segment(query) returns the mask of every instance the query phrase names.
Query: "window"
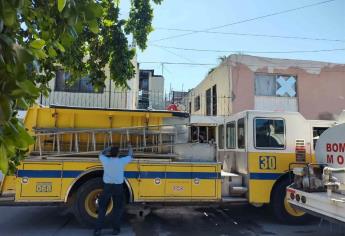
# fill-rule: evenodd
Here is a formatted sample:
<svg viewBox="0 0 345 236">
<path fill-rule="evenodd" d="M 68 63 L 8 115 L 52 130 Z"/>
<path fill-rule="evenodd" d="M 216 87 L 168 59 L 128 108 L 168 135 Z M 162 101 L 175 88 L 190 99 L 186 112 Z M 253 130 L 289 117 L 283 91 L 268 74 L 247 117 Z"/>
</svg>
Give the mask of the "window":
<svg viewBox="0 0 345 236">
<path fill-rule="evenodd" d="M 219 125 L 218 128 L 218 148 L 220 149 L 224 149 L 224 125 Z"/>
<path fill-rule="evenodd" d="M 217 89 L 215 84 L 212 88 L 212 115 L 215 116 L 217 115 Z"/>
<path fill-rule="evenodd" d="M 237 125 L 237 134 L 238 138 L 237 141 L 237 145 L 239 149 L 244 149 L 245 147 L 245 125 L 244 118 L 242 118 L 238 120 Z"/>
<path fill-rule="evenodd" d="M 207 116 L 211 116 L 212 115 L 211 112 L 211 99 L 212 101 L 211 93 L 211 89 L 207 89 L 209 90 L 206 90 L 206 114 Z"/>
<path fill-rule="evenodd" d="M 63 70 L 60 70 L 56 72 L 55 88 L 55 91 L 73 92 L 88 93 L 96 93 L 96 92 L 91 83 L 90 77 L 87 76 L 80 79 L 76 81 L 71 84 L 69 84 L 70 76 L 68 72 L 64 72 Z M 103 93 L 103 88 L 99 89 L 98 93 Z"/>
<path fill-rule="evenodd" d="M 200 110 L 200 96 L 198 96 L 194 98 L 194 111 L 196 111 Z"/>
<path fill-rule="evenodd" d="M 255 74 L 255 95 L 260 96 L 267 96 L 290 97 L 296 97 L 297 93 L 296 92 L 296 84 L 297 80 L 296 76 L 277 75 L 267 74 Z"/>
<path fill-rule="evenodd" d="M 192 142 L 205 143 L 214 143 L 215 141 L 215 137 L 216 127 L 214 126 L 191 126 L 191 140 Z"/>
<path fill-rule="evenodd" d="M 235 149 L 236 147 L 236 126 L 235 122 L 228 122 L 226 126 L 226 145 L 227 149 Z"/>
<path fill-rule="evenodd" d="M 284 149 L 285 147 L 285 123 L 283 119 L 274 119 L 259 118 L 255 119 L 255 147 L 258 148 L 273 148 Z"/>
</svg>

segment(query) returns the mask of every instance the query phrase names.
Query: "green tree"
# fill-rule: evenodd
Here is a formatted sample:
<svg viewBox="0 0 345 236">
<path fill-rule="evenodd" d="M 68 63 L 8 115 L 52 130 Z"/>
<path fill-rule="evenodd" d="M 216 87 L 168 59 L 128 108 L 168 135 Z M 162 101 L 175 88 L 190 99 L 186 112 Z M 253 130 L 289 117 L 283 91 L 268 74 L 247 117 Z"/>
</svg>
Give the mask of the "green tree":
<svg viewBox="0 0 345 236">
<path fill-rule="evenodd" d="M 33 139 L 26 131 L 22 124 L 16 117 L 18 107 L 25 109 L 32 105 L 40 94 L 49 95 L 48 81 L 55 77 L 56 70 L 63 69 L 71 74 L 72 82 L 83 76 L 88 75 L 93 86 L 98 89 L 103 87 L 106 77 L 104 69 L 108 63 L 110 70 L 110 78 L 117 86 L 128 87 L 127 81 L 134 76 L 135 71 L 131 61 L 135 54 L 135 49 L 131 49 L 128 44 L 127 36 L 132 35 L 141 51 L 145 49 L 148 35 L 152 30 L 152 23 L 153 15 L 152 2 L 159 5 L 162 0 L 131 0 L 131 6 L 128 19 L 122 19 L 120 15 L 119 0 L 0 0 L 0 169 L 5 173 L 10 169 L 14 169 L 27 152 L 28 146 L 34 143 Z"/>
</svg>

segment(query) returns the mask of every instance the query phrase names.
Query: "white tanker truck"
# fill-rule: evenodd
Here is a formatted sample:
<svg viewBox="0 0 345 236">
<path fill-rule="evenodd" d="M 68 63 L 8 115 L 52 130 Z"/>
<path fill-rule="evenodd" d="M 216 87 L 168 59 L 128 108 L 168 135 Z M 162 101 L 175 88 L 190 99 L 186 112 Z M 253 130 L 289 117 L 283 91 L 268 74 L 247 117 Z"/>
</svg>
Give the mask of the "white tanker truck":
<svg viewBox="0 0 345 236">
<path fill-rule="evenodd" d="M 290 169 L 293 174 L 293 183 L 287 187 L 287 196 L 288 202 L 296 208 L 304 211 L 312 215 L 318 216 L 337 223 L 345 224 L 345 124 L 340 124 L 326 130 L 320 137 L 316 145 L 316 164 L 308 164 L 294 163 L 290 165 Z"/>
</svg>

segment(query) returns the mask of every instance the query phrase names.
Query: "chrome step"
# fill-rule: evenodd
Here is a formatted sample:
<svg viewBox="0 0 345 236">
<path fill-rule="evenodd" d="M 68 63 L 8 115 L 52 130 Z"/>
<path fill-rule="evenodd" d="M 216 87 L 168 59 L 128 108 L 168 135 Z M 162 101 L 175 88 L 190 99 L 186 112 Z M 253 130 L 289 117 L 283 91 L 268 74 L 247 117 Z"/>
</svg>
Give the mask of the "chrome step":
<svg viewBox="0 0 345 236">
<path fill-rule="evenodd" d="M 230 187 L 230 196 L 241 196 L 248 192 L 248 188 L 247 187 L 239 186 L 232 186 L 234 187 Z"/>
<path fill-rule="evenodd" d="M 247 198 L 237 197 L 222 197 L 222 202 L 229 202 L 234 203 L 239 202 L 243 203 L 244 202 L 248 202 L 248 199 Z"/>
<path fill-rule="evenodd" d="M 224 177 L 236 177 L 240 175 L 231 172 L 227 172 L 222 170 L 221 172 L 221 176 Z"/>
<path fill-rule="evenodd" d="M 244 194 L 243 184 L 243 177 L 240 175 L 235 173 L 223 171 L 221 171 L 222 181 L 222 196 L 225 197 L 232 196 L 236 196 L 243 195 Z"/>
<path fill-rule="evenodd" d="M 8 194 L 0 196 L 0 204 L 4 203 L 13 202 L 15 201 L 15 195 L 13 194 Z"/>
</svg>

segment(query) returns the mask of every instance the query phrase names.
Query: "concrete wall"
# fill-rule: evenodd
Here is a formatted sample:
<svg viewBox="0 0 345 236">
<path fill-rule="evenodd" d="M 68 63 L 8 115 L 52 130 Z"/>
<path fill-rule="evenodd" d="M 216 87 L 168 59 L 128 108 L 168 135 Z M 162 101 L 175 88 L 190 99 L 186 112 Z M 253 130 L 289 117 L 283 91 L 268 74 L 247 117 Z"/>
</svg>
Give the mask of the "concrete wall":
<svg viewBox="0 0 345 236">
<path fill-rule="evenodd" d="M 231 83 L 230 76 L 230 67 L 226 64 L 222 64 L 216 68 L 204 78 L 204 79 L 200 84 L 190 91 L 187 97 L 184 101 L 187 112 L 189 109 L 189 103 L 190 101 L 192 106 L 191 108 L 192 114 L 197 115 L 206 115 L 206 91 L 216 85 L 217 89 L 217 115 L 227 115 L 231 114 L 231 96 L 229 91 L 231 86 L 230 81 Z M 200 109 L 195 112 L 195 98 L 200 96 Z"/>
<path fill-rule="evenodd" d="M 165 105 L 164 100 L 164 77 L 162 76 L 155 76 L 151 74 L 150 73 L 149 82 L 149 103 L 152 108 L 161 110 L 164 109 Z"/>
<path fill-rule="evenodd" d="M 297 60 L 279 59 L 265 58 L 242 55 L 231 55 L 228 59 L 228 63 L 232 65 L 232 70 L 233 92 L 234 96 L 233 103 L 233 112 L 235 113 L 247 109 L 256 109 L 255 104 L 254 85 L 255 73 L 279 74 L 286 75 L 293 75 L 297 77 L 297 97 L 285 102 L 286 104 L 296 102 L 298 110 L 306 119 L 332 119 L 345 109 L 345 65 L 322 62 Z M 274 105 L 277 101 L 272 101 L 272 105 L 270 110 L 282 110 L 287 107 L 281 106 L 277 109 Z M 284 97 L 272 97 L 276 99 L 288 99 Z"/>
<path fill-rule="evenodd" d="M 301 78 L 298 89 L 299 95 L 299 107 L 301 112 L 306 118 L 311 119 L 332 119 L 343 110 L 345 110 L 345 65 L 341 66 L 327 67 L 322 68 L 319 74 L 312 74 L 304 72 L 301 73 Z"/>
<path fill-rule="evenodd" d="M 218 104 L 217 115 L 227 115 L 245 110 L 261 109 L 263 110 L 298 111 L 308 119 L 333 119 L 343 110 L 345 110 L 345 64 L 338 64 L 323 62 L 299 60 L 281 59 L 270 58 L 242 55 L 231 55 L 225 60 L 208 75 L 193 89 L 189 92 L 188 96 L 184 101 L 188 111 L 189 101 L 193 105 L 191 110 L 193 115 L 206 115 L 206 101 L 205 92 L 214 85 L 217 84 L 217 90 Z M 255 73 L 260 73 L 274 75 L 287 75 L 297 77 L 296 97 L 260 96 L 255 95 Z M 194 101 L 195 96 L 200 96 L 200 110 L 195 112 Z"/>
</svg>

